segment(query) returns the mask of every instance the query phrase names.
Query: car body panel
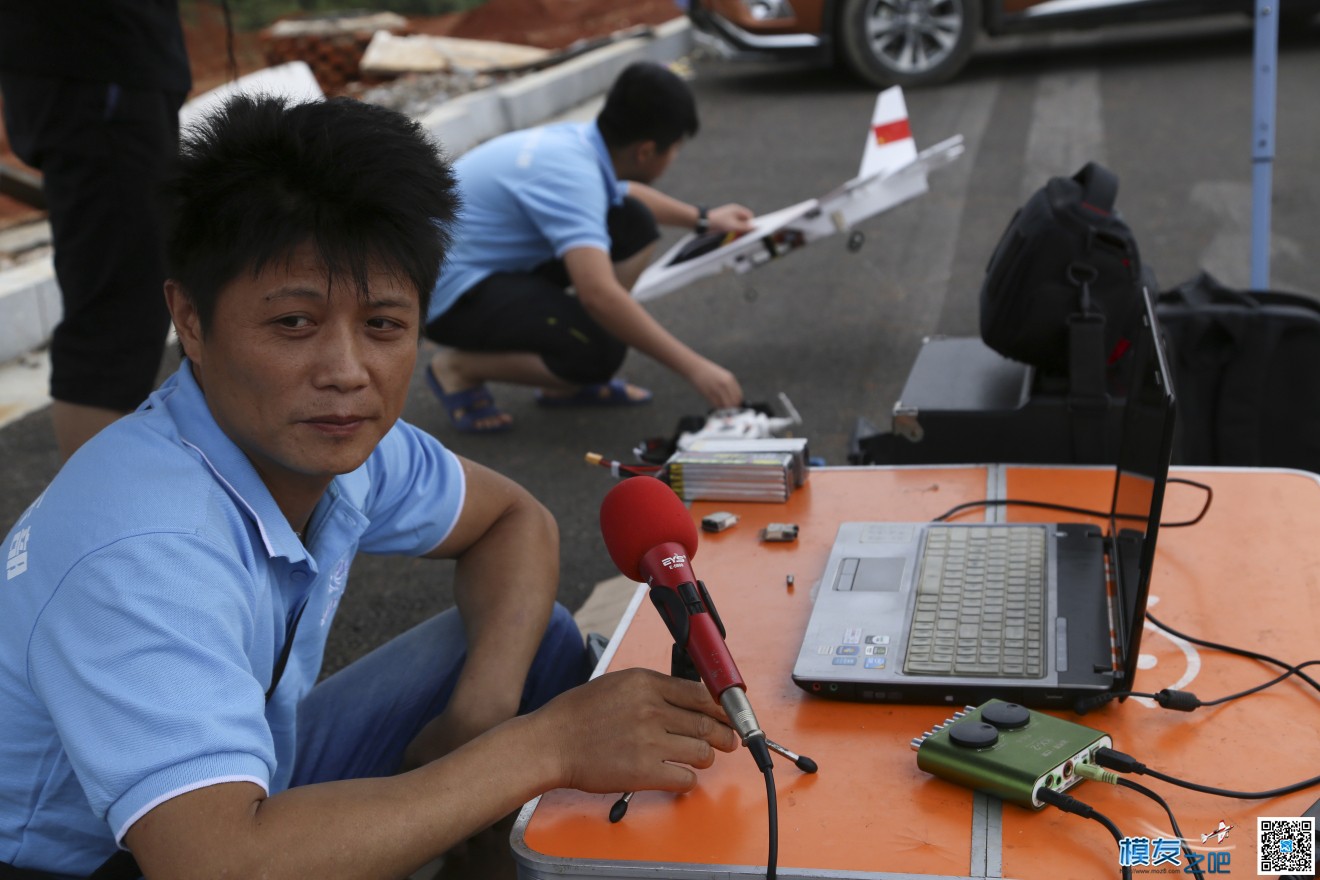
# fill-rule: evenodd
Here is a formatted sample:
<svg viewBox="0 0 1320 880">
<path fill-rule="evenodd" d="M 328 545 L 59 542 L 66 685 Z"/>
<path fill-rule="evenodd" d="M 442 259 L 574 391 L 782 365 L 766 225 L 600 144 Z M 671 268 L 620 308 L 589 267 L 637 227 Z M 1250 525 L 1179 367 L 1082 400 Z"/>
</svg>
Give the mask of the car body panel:
<svg viewBox="0 0 1320 880">
<path fill-rule="evenodd" d="M 688 14 L 697 30 L 716 43 L 727 56 L 779 56 L 828 62 L 839 59 L 845 34 L 841 31 L 850 24 L 843 12 L 851 5 L 845 0 L 687 0 Z M 978 21 L 968 22 L 976 32 L 992 36 L 1054 30 L 1077 29 L 1232 13 L 1253 14 L 1254 0 L 982 0 L 984 6 L 974 14 Z M 885 26 L 893 30 L 901 29 L 909 10 L 928 8 L 933 0 L 885 0 L 884 8 L 897 10 Z M 1299 18 L 1320 11 L 1320 0 L 1291 0 L 1288 12 Z M 850 22 L 856 28 L 856 14 Z"/>
</svg>

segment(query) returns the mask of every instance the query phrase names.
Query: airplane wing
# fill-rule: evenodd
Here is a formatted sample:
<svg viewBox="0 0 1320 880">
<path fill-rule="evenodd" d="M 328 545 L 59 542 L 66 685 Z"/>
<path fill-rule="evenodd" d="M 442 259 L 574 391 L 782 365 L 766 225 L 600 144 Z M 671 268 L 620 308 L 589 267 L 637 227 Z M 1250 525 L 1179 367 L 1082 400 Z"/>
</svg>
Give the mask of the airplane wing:
<svg viewBox="0 0 1320 880">
<path fill-rule="evenodd" d="M 754 219 L 754 229 L 741 235 L 713 233 L 685 235 L 664 254 L 645 269 L 633 287 L 632 294 L 635 299 L 642 301 L 658 298 L 703 277 L 730 270 L 741 274 L 797 246 L 795 242 L 798 236 L 785 234 L 789 226 L 818 210 L 818 200 L 812 199 Z"/>
<path fill-rule="evenodd" d="M 728 271 L 743 273 L 823 237 L 848 230 L 857 223 L 927 192 L 926 171 L 946 165 L 963 153 L 962 136 L 954 136 L 918 154 L 916 149 L 901 88 L 893 87 L 880 92 L 867 131 L 858 175 L 819 199 L 810 199 L 755 219 L 755 229 L 742 235 L 721 237 L 718 233 L 687 234 L 642 273 L 631 292 L 638 301 L 655 299 L 705 277 Z"/>
</svg>

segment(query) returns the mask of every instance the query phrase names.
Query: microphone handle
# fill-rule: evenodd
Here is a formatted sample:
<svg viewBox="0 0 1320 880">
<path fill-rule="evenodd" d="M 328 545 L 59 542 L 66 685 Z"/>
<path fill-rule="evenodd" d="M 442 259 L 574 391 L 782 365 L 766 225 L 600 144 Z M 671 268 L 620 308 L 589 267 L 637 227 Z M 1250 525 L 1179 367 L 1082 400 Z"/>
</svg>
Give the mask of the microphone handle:
<svg viewBox="0 0 1320 880">
<path fill-rule="evenodd" d="M 714 699 L 718 701 L 726 690 L 732 687 L 746 687 L 724 639 L 724 629 L 709 593 L 704 584 L 697 580 L 689 564 L 686 549 L 680 544 L 669 542 L 655 546 L 641 558 L 639 568 L 650 586 L 650 597 L 676 644 L 686 651 Z"/>
<path fill-rule="evenodd" d="M 739 685 L 727 689 L 721 694 L 719 700 L 734 729 L 740 736 L 744 745 L 750 740 L 756 737 L 765 738 L 765 733 L 760 727 L 744 688 Z"/>
</svg>

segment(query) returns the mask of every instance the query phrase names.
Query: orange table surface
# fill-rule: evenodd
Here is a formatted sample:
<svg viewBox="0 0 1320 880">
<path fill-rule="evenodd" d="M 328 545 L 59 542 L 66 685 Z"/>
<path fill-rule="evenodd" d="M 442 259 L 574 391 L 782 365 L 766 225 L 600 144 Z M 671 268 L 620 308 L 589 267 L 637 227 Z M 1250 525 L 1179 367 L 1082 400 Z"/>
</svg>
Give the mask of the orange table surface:
<svg viewBox="0 0 1320 880">
<path fill-rule="evenodd" d="M 780 877 L 993 876 L 1063 880 L 1118 876 L 1118 845 L 1100 824 L 1051 810 L 1035 812 L 1008 805 L 988 827 L 999 839 L 974 845 L 974 813 L 987 799 L 918 770 L 910 741 L 957 708 L 837 702 L 806 694 L 791 681 L 791 671 L 838 522 L 850 520 L 926 521 L 961 502 L 996 496 L 1108 508 L 1113 470 L 1100 468 L 970 466 L 818 469 L 785 505 L 701 501 L 691 506 L 694 519 L 720 509 L 736 513 L 742 520 L 726 533 L 703 534 L 692 567 L 708 587 L 728 630 L 727 641 L 768 737 L 818 761 L 820 772 L 809 776 L 777 757 Z M 1319 656 L 1320 480 L 1307 473 L 1265 470 L 1175 470 L 1173 475 L 1208 483 L 1215 502 L 1201 524 L 1160 531 L 1149 611 L 1162 622 L 1185 633 L 1301 662 Z M 666 876 L 665 867 L 688 876 L 747 876 L 766 863 L 766 794 L 762 777 L 745 750 L 719 757 L 688 795 L 639 791 L 622 823 L 608 823 L 613 796 L 558 790 L 545 794 L 515 830 L 515 851 L 529 876 Z M 1135 698 L 1086 715 L 1056 714 L 1112 734 L 1116 747 L 1166 774 L 1212 786 L 1241 790 L 1270 790 L 1320 773 L 1320 697 L 1295 678 L 1263 693 L 1189 714 L 1164 710 Z M 1275 667 L 1177 641 L 1148 623 L 1135 688 L 1152 692 L 1168 687 L 1195 691 L 1204 701 L 1258 684 L 1278 674 Z M 1320 788 L 1262 801 L 1233 800 L 1174 787 L 1146 776 L 1131 778 L 1161 792 L 1193 842 L 1224 820 L 1235 828 L 1219 849 L 1229 849 L 1233 874 L 1255 875 L 1257 816 L 1299 816 L 1320 794 Z M 1088 781 L 1071 792 L 1110 817 L 1127 836 L 1173 837 L 1161 808 L 1131 791 Z M 642 665 L 667 672 L 671 637 L 647 601 L 629 622 L 608 669 Z M 1201 506 L 1203 490 L 1175 483 L 1169 486 L 1163 521 L 1189 520 Z M 757 533 L 769 522 L 797 522 L 800 538 L 789 544 L 761 543 Z M 1078 518 L 1009 506 L 1002 518 L 1024 521 Z M 962 521 L 986 516 L 974 509 Z"/>
</svg>

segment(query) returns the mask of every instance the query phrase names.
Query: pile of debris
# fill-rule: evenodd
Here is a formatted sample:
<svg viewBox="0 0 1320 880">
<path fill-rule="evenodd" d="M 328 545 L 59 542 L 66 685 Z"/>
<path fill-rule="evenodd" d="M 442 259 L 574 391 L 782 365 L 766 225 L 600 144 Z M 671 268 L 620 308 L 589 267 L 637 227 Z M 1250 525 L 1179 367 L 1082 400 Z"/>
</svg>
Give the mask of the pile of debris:
<svg viewBox="0 0 1320 880">
<path fill-rule="evenodd" d="M 263 30 L 259 37 L 263 55 L 268 65 L 275 66 L 293 61 L 302 61 L 308 64 L 325 94 L 341 94 L 348 84 L 362 79 L 361 60 L 376 33 L 399 34 L 408 32 L 408 21 L 395 13 L 360 14 L 348 13 L 280 20 Z"/>
<path fill-rule="evenodd" d="M 392 13 L 361 14 L 350 13 L 282 19 L 260 33 L 263 56 L 270 67 L 298 60 L 308 64 L 325 95 L 353 94 L 361 98 L 363 91 L 392 83 L 400 77 L 423 76 L 441 84 L 441 91 L 453 93 L 451 78 L 459 80 L 458 93 L 471 89 L 474 78 L 483 78 L 479 87 L 497 79 L 544 67 L 579 49 L 576 45 L 557 52 L 537 47 L 484 40 L 431 35 L 414 31 L 406 18 Z"/>
</svg>

